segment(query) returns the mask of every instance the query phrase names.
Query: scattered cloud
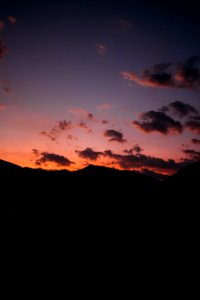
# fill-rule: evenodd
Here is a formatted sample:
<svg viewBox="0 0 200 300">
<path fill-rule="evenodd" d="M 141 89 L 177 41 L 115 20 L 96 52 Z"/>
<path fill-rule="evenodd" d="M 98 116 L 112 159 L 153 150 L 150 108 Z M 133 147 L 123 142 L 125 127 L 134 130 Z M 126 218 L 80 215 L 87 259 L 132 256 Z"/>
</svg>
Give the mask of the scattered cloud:
<svg viewBox="0 0 200 300">
<path fill-rule="evenodd" d="M 40 153 L 38 150 L 34 149 L 33 148 L 33 152 L 36 156 L 40 155 L 40 157 L 36 160 L 35 164 L 41 166 L 39 165 L 45 164 L 49 162 L 57 163 L 55 164 L 58 166 L 69 166 L 74 163 L 72 162 L 67 158 L 62 155 L 60 155 L 52 153 L 44 152 Z"/>
<path fill-rule="evenodd" d="M 141 86 L 152 87 L 180 88 L 193 89 L 195 90 L 200 88 L 200 56 L 194 56 L 184 62 L 180 63 L 172 63 L 172 62 L 157 64 L 150 68 L 144 70 L 141 76 L 139 76 L 133 72 L 124 71 L 119 74 L 126 80 L 134 82 Z"/>
<path fill-rule="evenodd" d="M 59 121 L 58 125 L 59 129 L 63 131 L 68 129 L 72 129 L 73 125 L 72 127 L 72 122 L 70 121 L 62 120 L 64 121 Z"/>
<path fill-rule="evenodd" d="M 190 117 L 188 121 L 185 123 L 185 127 L 189 129 L 189 130 L 198 133 L 196 134 L 200 134 L 200 116 L 192 116 L 194 117 Z"/>
<path fill-rule="evenodd" d="M 95 119 L 94 115 L 90 112 L 82 108 L 76 107 L 69 109 L 68 112 L 76 116 L 77 117 L 84 118 L 88 120 L 89 121 L 91 121 Z"/>
<path fill-rule="evenodd" d="M 14 17 L 10 15 L 11 16 L 7 16 L 9 17 L 7 18 L 9 23 L 13 25 L 15 25 L 17 23 L 17 19 Z"/>
<path fill-rule="evenodd" d="M 79 128 L 84 129 L 88 131 L 90 134 L 92 131 L 92 130 L 85 122 L 81 121 L 78 125 Z"/>
<path fill-rule="evenodd" d="M 181 118 L 184 117 L 191 115 L 195 115 L 198 114 L 198 110 L 189 104 L 180 101 L 176 101 L 171 103 L 167 106 L 165 106 L 160 109 L 160 111 L 165 112 L 170 112 L 175 115 Z"/>
<path fill-rule="evenodd" d="M 127 154 L 133 154 L 134 153 L 139 154 L 144 150 L 137 144 L 135 145 L 130 149 L 125 149 L 123 152 Z"/>
<path fill-rule="evenodd" d="M 152 111 L 148 111 L 150 112 L 143 113 L 140 118 L 141 120 L 140 122 L 136 121 L 132 122 L 134 126 L 135 126 L 141 130 L 146 133 L 157 132 L 166 135 L 170 133 L 182 133 L 183 129 L 183 128 L 182 124 L 178 121 L 175 120 L 168 115 L 162 112 Z"/>
<path fill-rule="evenodd" d="M 123 134 L 120 132 L 112 129 L 108 129 L 110 130 L 106 130 L 104 133 L 104 136 L 110 138 L 109 141 L 110 142 L 117 141 L 115 142 L 123 143 L 127 141 L 123 138 Z"/>
<path fill-rule="evenodd" d="M 200 139 L 191 139 L 191 142 L 196 145 L 200 145 Z"/>
<path fill-rule="evenodd" d="M 104 153 L 95 151 L 91 148 L 87 148 L 84 150 L 80 151 L 76 150 L 75 153 L 76 153 L 80 156 L 79 157 L 86 159 L 89 159 L 94 161 L 98 159 L 101 155 L 104 155 L 102 154 Z"/>
<path fill-rule="evenodd" d="M 96 51 L 101 55 L 105 55 L 106 54 L 108 49 L 106 45 L 101 43 L 97 43 L 99 44 L 96 44 Z"/>
<path fill-rule="evenodd" d="M 181 165 L 182 164 L 178 163 L 171 159 L 167 160 L 160 158 L 150 156 L 142 155 L 144 154 L 135 155 L 131 154 L 127 155 L 115 154 L 110 150 L 105 150 L 104 155 L 110 158 L 115 160 L 121 168 L 126 169 L 145 168 L 149 168 L 162 171 L 166 171 L 170 172 L 177 170 Z"/>
<path fill-rule="evenodd" d="M 108 124 L 108 121 L 106 120 L 102 120 L 101 123 L 104 124 Z"/>
<path fill-rule="evenodd" d="M 59 121 L 58 124 L 57 124 L 49 131 L 44 131 L 40 132 L 40 134 L 48 138 L 53 141 L 57 141 L 56 140 L 64 131 L 69 130 L 73 128 L 73 125 L 71 121 L 70 121 L 62 120 L 64 121 Z"/>
<path fill-rule="evenodd" d="M 189 157 L 192 161 L 196 161 L 200 160 L 200 151 L 198 151 L 191 149 L 184 149 L 183 152 L 185 155 Z"/>
</svg>

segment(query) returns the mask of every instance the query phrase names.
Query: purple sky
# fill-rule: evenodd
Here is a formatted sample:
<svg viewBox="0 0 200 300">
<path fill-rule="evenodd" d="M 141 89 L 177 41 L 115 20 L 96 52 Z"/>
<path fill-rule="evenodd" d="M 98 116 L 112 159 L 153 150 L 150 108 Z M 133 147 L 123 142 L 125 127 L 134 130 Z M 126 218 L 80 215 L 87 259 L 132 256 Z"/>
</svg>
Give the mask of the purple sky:
<svg viewBox="0 0 200 300">
<path fill-rule="evenodd" d="M 154 1 L 90 1 L 8 1 L 1 1 L 0 20 L 0 158 L 25 166 L 52 168 L 68 167 L 72 169 L 77 169 L 89 163 L 132 169 L 146 167 L 164 172 L 170 172 L 177 168 L 167 161 L 172 159 L 176 165 L 183 159 L 199 159 L 199 143 L 191 141 L 200 139 L 200 51 L 198 5 L 191 1 L 185 4 L 169 1 L 165 4 Z M 127 151 L 134 148 L 137 144 L 143 151 Z M 59 156 L 68 159 L 71 163 L 59 161 Z M 94 152 L 88 152 L 81 152 L 88 148 Z M 112 151 L 112 155 L 108 155 L 107 149 Z M 46 155 L 44 160 L 44 152 L 55 156 Z M 162 165 L 163 161 L 167 163 L 166 167 Z M 95 151 L 102 153 L 95 156 Z M 121 162 L 130 161 L 126 165 Z M 155 162 L 148 163 L 154 158 Z"/>
</svg>

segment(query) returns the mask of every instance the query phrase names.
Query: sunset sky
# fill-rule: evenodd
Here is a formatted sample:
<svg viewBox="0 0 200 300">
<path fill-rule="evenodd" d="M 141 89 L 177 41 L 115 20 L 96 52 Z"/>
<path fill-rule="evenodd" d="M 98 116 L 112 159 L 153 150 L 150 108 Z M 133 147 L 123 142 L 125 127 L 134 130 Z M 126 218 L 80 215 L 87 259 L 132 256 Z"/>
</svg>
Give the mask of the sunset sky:
<svg viewBox="0 0 200 300">
<path fill-rule="evenodd" d="M 38 168 L 76 170 L 90 164 L 102 165 L 124 169 L 148 169 L 163 173 L 170 173 L 175 171 L 183 161 L 200 159 L 200 20 L 199 16 L 200 6 L 193 1 L 189 1 L 185 4 L 178 1 L 93 1 L 42 1 L 1 0 L 0 5 L 0 158 L 22 166 Z"/>
</svg>

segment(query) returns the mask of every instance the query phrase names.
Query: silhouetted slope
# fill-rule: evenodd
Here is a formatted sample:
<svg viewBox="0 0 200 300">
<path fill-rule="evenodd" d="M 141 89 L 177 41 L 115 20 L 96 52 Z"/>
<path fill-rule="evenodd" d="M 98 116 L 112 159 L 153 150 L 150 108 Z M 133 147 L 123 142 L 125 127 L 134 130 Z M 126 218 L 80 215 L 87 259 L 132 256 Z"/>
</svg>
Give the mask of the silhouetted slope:
<svg viewBox="0 0 200 300">
<path fill-rule="evenodd" d="M 163 184 L 163 188 L 168 192 L 172 193 L 177 194 L 178 197 L 182 196 L 185 197 L 185 196 L 198 197 L 199 193 L 200 175 L 200 161 L 198 161 L 187 165 L 180 169 L 175 174 L 171 176 L 167 179 L 165 181 Z"/>
<path fill-rule="evenodd" d="M 193 200 L 199 192 L 200 162 L 194 163 L 181 169 L 162 183 L 147 175 L 131 171 L 124 171 L 103 167 L 91 165 L 81 170 L 74 172 L 64 171 L 48 171 L 37 169 L 22 168 L 4 161 L 0 161 L 0 171 L 2 191 L 8 210 L 11 214 L 15 211 L 16 215 L 39 216 L 50 216 L 54 218 L 61 216 L 63 218 L 83 220 L 90 219 L 96 220 L 103 214 L 108 216 L 123 218 L 128 215 L 131 219 L 138 210 L 144 210 L 149 217 L 154 211 L 159 210 L 160 218 L 167 212 L 179 207 L 178 201 L 183 201 L 184 195 Z"/>
</svg>

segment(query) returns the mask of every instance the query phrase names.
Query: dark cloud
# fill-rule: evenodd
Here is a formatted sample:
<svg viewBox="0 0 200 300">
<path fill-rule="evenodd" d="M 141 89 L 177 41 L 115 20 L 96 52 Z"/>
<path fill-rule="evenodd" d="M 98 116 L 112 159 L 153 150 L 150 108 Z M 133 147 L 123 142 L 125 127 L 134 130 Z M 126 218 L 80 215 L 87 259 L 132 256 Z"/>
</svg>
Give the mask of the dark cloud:
<svg viewBox="0 0 200 300">
<path fill-rule="evenodd" d="M 134 153 L 139 154 L 144 150 L 137 144 L 135 145 L 130 149 L 126 149 L 122 152 L 129 154 L 133 154 Z"/>
<path fill-rule="evenodd" d="M 40 151 L 36 149 L 32 149 L 33 154 L 37 156 L 41 155 L 40 154 Z"/>
<path fill-rule="evenodd" d="M 1 40 L 0 41 L 0 62 L 3 60 L 8 51 L 8 49 L 4 42 Z"/>
<path fill-rule="evenodd" d="M 72 122 L 70 121 L 62 120 L 64 121 L 59 121 L 58 126 L 62 131 L 69 129 L 73 128 L 72 127 Z"/>
<path fill-rule="evenodd" d="M 198 151 L 191 149 L 185 149 L 184 148 L 183 153 L 191 159 L 191 161 L 196 161 L 200 160 L 200 151 Z"/>
<path fill-rule="evenodd" d="M 109 141 L 110 142 L 117 141 L 115 142 L 123 143 L 127 141 L 123 138 L 123 134 L 120 132 L 112 129 L 108 129 L 110 130 L 106 130 L 104 133 L 104 136 L 110 138 Z"/>
<path fill-rule="evenodd" d="M 150 112 L 143 113 L 141 116 L 141 122 L 135 121 L 131 122 L 141 130 L 147 133 L 156 132 L 158 132 L 162 134 L 176 133 L 180 133 L 183 131 L 183 127 L 181 123 L 180 122 L 175 120 L 166 114 L 162 112 L 152 111 L 148 111 Z"/>
<path fill-rule="evenodd" d="M 92 113 L 88 113 L 87 116 L 88 119 L 92 121 L 94 119 L 94 115 Z"/>
<path fill-rule="evenodd" d="M 182 63 L 170 63 L 172 62 L 157 64 L 150 68 L 144 70 L 141 76 L 136 75 L 134 72 L 125 71 L 120 73 L 123 78 L 127 80 L 132 81 L 142 86 L 151 87 L 162 87 L 179 88 L 196 89 L 200 88 L 200 56 L 195 56 Z"/>
<path fill-rule="evenodd" d="M 142 155 L 144 154 L 135 155 L 131 154 L 127 155 L 115 154 L 110 150 L 104 151 L 104 155 L 110 158 L 115 160 L 121 168 L 125 169 L 146 168 L 151 168 L 156 170 L 165 171 L 171 172 L 177 170 L 181 165 L 181 163 L 178 163 L 173 160 L 166 160 L 159 158 L 150 156 Z"/>
<path fill-rule="evenodd" d="M 85 150 L 80 151 L 76 150 L 75 152 L 79 155 L 79 157 L 86 159 L 88 159 L 93 160 L 93 161 L 98 159 L 102 154 L 103 156 L 103 153 L 101 152 L 94 151 L 94 150 L 90 148 L 86 148 Z"/>
<path fill-rule="evenodd" d="M 161 108 L 160 111 L 165 112 L 170 112 L 179 117 L 186 117 L 186 116 L 198 114 L 198 111 L 194 107 L 189 104 L 180 101 L 176 101 L 169 104 L 170 105 Z"/>
<path fill-rule="evenodd" d="M 191 142 L 196 145 L 200 145 L 200 139 L 191 139 Z"/>
<path fill-rule="evenodd" d="M 52 140 L 52 141 L 56 141 L 56 140 L 63 132 L 63 131 L 72 129 L 73 127 L 73 125 L 71 121 L 62 120 L 64 121 L 59 121 L 58 124 L 57 124 L 49 131 L 44 131 L 40 132 L 40 134 Z"/>
<path fill-rule="evenodd" d="M 91 129 L 85 122 L 81 121 L 78 125 L 78 127 L 82 128 L 80 129 L 85 129 L 86 130 L 90 133 L 93 131 Z"/>
<path fill-rule="evenodd" d="M 185 123 L 185 127 L 192 131 L 198 133 L 196 134 L 200 134 L 200 116 L 192 116 L 194 117 L 190 117 L 190 119 Z"/>
<path fill-rule="evenodd" d="M 57 166 L 69 166 L 74 163 L 72 162 L 67 158 L 61 155 L 55 154 L 53 153 L 43 152 L 41 153 L 40 154 L 40 158 L 37 159 L 35 163 L 37 164 L 35 165 L 41 165 L 50 162 L 52 162 L 57 164 Z"/>
<path fill-rule="evenodd" d="M 102 120 L 101 123 L 104 124 L 108 124 L 108 121 L 106 120 Z"/>
</svg>

